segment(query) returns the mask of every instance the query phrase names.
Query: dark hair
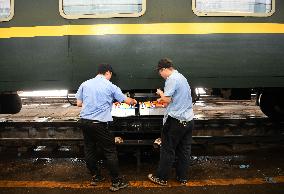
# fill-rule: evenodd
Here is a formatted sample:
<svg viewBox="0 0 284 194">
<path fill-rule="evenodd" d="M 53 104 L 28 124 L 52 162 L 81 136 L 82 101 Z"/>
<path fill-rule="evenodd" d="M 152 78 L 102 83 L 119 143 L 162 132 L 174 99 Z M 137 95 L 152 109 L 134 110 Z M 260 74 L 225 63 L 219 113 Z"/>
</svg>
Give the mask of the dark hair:
<svg viewBox="0 0 284 194">
<path fill-rule="evenodd" d="M 104 74 L 109 71 L 113 73 L 114 73 L 111 65 L 109 64 L 99 64 L 98 66 L 97 73 L 100 74 Z"/>
<path fill-rule="evenodd" d="M 164 59 L 159 60 L 157 67 L 158 72 L 160 69 L 167 68 L 172 68 L 173 66 L 172 60 L 171 60 L 167 58 L 162 58 Z"/>
</svg>

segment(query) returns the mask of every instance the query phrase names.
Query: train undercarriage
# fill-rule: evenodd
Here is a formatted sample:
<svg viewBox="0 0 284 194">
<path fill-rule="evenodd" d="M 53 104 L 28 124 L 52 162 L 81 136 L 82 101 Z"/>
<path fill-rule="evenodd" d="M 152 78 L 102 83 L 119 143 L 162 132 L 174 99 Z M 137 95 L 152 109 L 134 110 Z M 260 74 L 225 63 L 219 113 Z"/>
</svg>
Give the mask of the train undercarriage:
<svg viewBox="0 0 284 194">
<path fill-rule="evenodd" d="M 279 120 L 283 120 L 284 116 L 284 93 L 282 88 L 258 88 L 253 90 L 256 92 L 256 105 L 258 105 L 263 113 L 267 116 L 272 119 Z M 20 96 L 16 93 L 0 93 L 0 114 L 14 114 L 20 112 L 21 108 L 22 108 L 22 104 Z M 230 89 L 212 89 L 210 94 L 223 97 L 227 99 L 236 100 L 251 99 L 251 89 L 243 88 L 236 88 Z M 133 93 L 132 96 L 138 98 L 140 102 L 150 100 L 152 100 L 156 97 L 151 93 Z M 195 92 L 193 95 L 193 99 L 198 98 L 198 94 Z M 135 114 L 139 114 L 137 111 Z M 194 91 L 196 90 L 191 90 Z"/>
<path fill-rule="evenodd" d="M 31 154 L 35 156 L 47 156 L 54 155 L 61 156 L 77 156 L 83 153 L 83 137 L 80 129 L 79 118 L 80 108 L 69 104 L 66 98 L 39 98 L 41 97 L 30 98 L 22 97 L 23 107 L 19 114 L 13 114 L 1 115 L 0 120 L 0 155 L 13 154 L 19 156 L 27 154 Z M 284 122 L 275 122 L 266 118 L 264 114 L 257 108 L 252 100 L 245 100 L 233 101 L 213 96 L 201 95 L 193 107 L 195 114 L 195 128 L 193 132 L 193 139 L 192 144 L 193 148 L 202 152 L 215 153 L 238 153 L 250 151 L 261 148 L 282 145 L 284 140 L 283 131 Z M 145 96 L 145 93 L 136 93 L 134 97 L 142 102 L 139 107 L 132 107 L 125 104 L 113 103 L 113 113 L 114 121 L 110 123 L 109 128 L 118 140 L 116 141 L 119 151 L 133 154 L 137 160 L 137 167 L 139 170 L 141 154 L 158 151 L 161 143 L 160 139 L 160 131 L 162 127 L 162 120 L 165 109 L 162 105 L 150 100 L 157 98 L 153 92 Z M 75 98 L 70 95 L 71 102 L 75 102 Z"/>
<path fill-rule="evenodd" d="M 283 140 L 283 122 L 274 122 L 266 117 L 255 105 L 254 100 L 241 100 L 237 101 L 227 100 L 223 98 L 204 95 L 201 95 L 199 99 L 193 107 L 195 114 L 195 128 L 193 132 L 193 146 L 200 150 L 220 149 L 231 152 L 247 149 L 254 149 L 259 146 L 274 145 L 280 145 Z M 80 128 L 79 116 L 80 108 L 75 106 L 71 106 L 65 98 L 59 98 L 23 97 L 23 108 L 19 114 L 13 114 L 1 115 L 0 120 L 0 153 L 21 152 L 37 151 L 44 146 L 48 152 L 57 153 L 65 147 L 69 147 L 75 152 L 82 150 L 83 142 L 83 137 Z M 147 101 L 138 108 L 129 107 L 125 104 L 114 103 L 113 108 L 113 113 L 114 121 L 110 123 L 109 128 L 119 140 L 117 144 L 121 150 L 137 154 L 138 157 L 141 150 L 159 148 L 160 141 L 158 141 L 162 125 L 162 121 L 164 108 L 159 106 L 153 107 L 157 104 Z M 138 94 L 141 98 L 143 94 Z"/>
</svg>

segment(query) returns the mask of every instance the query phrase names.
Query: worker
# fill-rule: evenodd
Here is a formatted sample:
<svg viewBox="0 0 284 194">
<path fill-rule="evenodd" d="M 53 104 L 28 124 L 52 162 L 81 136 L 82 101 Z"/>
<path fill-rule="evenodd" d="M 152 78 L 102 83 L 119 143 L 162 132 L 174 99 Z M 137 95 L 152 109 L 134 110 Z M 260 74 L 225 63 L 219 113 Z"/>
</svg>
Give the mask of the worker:
<svg viewBox="0 0 284 194">
<path fill-rule="evenodd" d="M 193 119 L 194 115 L 192 105 L 191 89 L 186 78 L 174 68 L 172 61 L 169 59 L 165 58 L 158 61 L 157 70 L 162 78 L 166 79 L 165 83 L 164 92 L 160 89 L 157 89 L 157 94 L 161 97 L 157 100 L 168 104 L 165 111 L 163 121 L 163 125 L 161 133 L 161 138 L 160 159 L 157 171 L 155 174 L 149 174 L 148 179 L 156 184 L 166 186 L 175 159 L 177 159 L 175 167 L 176 171 L 176 180 L 184 186 L 188 180 L 188 169 L 190 160 L 192 137 L 192 132 L 194 125 L 194 121 Z"/>
<path fill-rule="evenodd" d="M 102 150 L 104 156 L 111 176 L 111 184 L 110 191 L 116 191 L 128 186 L 128 182 L 121 177 L 119 173 L 119 167 L 117 153 L 114 136 L 109 129 L 109 122 L 113 121 L 111 113 L 113 102 L 115 99 L 119 102 L 124 102 L 130 105 L 138 104 L 136 100 L 128 97 L 123 94 L 120 88 L 113 84 L 110 80 L 113 74 L 113 69 L 111 65 L 107 64 L 100 64 L 98 67 L 97 76 L 86 81 L 81 84 L 76 94 L 77 106 L 82 107 L 80 114 L 80 120 L 79 120 L 83 133 L 85 158 L 87 167 L 91 173 L 92 177 L 91 185 L 96 185 L 105 179 L 102 175 L 98 163 L 99 159 L 96 150 L 98 149 Z"/>
</svg>

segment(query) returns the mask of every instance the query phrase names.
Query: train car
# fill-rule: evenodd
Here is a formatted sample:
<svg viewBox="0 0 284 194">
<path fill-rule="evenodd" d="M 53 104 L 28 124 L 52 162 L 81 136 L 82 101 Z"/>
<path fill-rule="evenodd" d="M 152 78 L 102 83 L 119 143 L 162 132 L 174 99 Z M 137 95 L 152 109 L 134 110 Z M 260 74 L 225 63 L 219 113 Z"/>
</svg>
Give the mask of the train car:
<svg viewBox="0 0 284 194">
<path fill-rule="evenodd" d="M 174 0 L 24 0 L 0 0 L 0 107 L 1 113 L 14 113 L 20 111 L 21 103 L 15 92 L 23 90 L 54 89 L 67 89 L 75 92 L 80 83 L 96 75 L 96 65 L 103 62 L 112 63 L 117 75 L 112 81 L 124 90 L 133 94 L 138 91 L 152 91 L 156 88 L 163 86 L 163 81 L 154 69 L 159 58 L 167 57 L 173 60 L 177 69 L 187 77 L 192 87 L 221 88 L 255 90 L 259 93 L 257 101 L 264 113 L 273 118 L 283 118 L 284 114 L 283 92 L 284 82 L 284 1 L 280 0 Z"/>
</svg>

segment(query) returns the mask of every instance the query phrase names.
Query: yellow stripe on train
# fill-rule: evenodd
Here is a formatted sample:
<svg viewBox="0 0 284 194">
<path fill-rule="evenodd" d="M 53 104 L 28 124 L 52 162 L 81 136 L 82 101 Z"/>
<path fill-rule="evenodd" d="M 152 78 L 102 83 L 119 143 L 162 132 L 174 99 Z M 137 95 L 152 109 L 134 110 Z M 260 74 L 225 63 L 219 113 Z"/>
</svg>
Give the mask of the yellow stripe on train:
<svg viewBox="0 0 284 194">
<path fill-rule="evenodd" d="M 246 33 L 251 34 L 255 33 L 270 34 L 275 34 L 284 33 L 284 24 L 278 23 L 155 23 L 151 24 L 106 24 L 84 25 L 73 25 L 51 26 L 18 27 L 0 28 L 0 38 L 27 37 L 55 36 L 76 35 L 125 35 L 129 34 L 134 35 L 142 35 L 146 34 L 155 35 L 163 35 L 186 34 L 239 34 Z"/>
</svg>

